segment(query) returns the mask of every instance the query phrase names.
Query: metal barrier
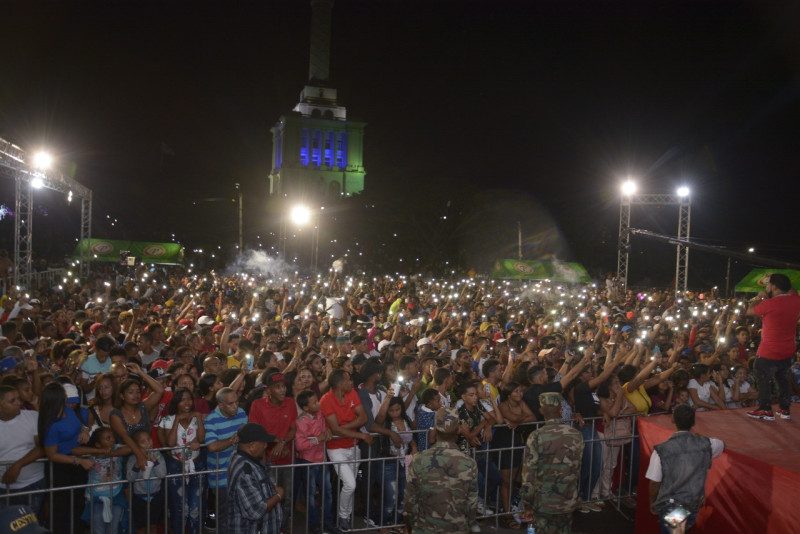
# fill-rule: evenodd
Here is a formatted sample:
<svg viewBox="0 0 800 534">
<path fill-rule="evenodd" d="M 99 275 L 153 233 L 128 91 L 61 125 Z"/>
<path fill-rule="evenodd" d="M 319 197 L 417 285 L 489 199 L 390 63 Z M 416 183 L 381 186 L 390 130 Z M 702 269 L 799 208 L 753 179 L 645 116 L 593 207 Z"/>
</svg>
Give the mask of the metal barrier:
<svg viewBox="0 0 800 534">
<path fill-rule="evenodd" d="M 41 271 L 33 271 L 30 273 L 31 283 L 31 287 L 41 290 L 54 287 L 62 283 L 64 278 L 67 274 L 67 270 L 63 268 L 52 269 Z"/>
<path fill-rule="evenodd" d="M 125 477 L 125 458 L 121 458 L 123 479 L 118 481 L 55 487 L 54 464 L 48 462 L 47 488 L 24 491 L 2 490 L 0 504 L 23 500 L 34 504 L 37 497 L 43 497 L 43 507 L 33 511 L 49 518 L 47 525 L 56 532 L 82 533 L 85 529 L 72 515 L 67 526 L 63 517 L 54 518 L 55 502 L 69 492 L 69 510 L 75 510 L 82 497 L 110 490 L 119 497 L 110 500 L 112 522 L 118 510 L 123 529 L 107 529 L 97 508 L 105 506 L 100 499 L 86 499 L 90 532 L 136 532 L 134 511 L 145 514 L 144 523 L 150 525 L 151 514 L 163 516 L 161 523 L 167 529 L 170 521 L 184 533 L 189 522 L 191 533 L 212 529 L 213 525 L 204 524 L 206 520 L 218 518 L 221 506 L 227 505 L 227 495 L 218 490 L 208 499 L 209 478 L 223 471 L 205 468 L 187 473 L 185 462 L 180 462 L 181 472 L 168 474 L 162 478 L 152 477 L 131 482 Z M 338 526 L 339 516 L 335 507 L 342 490 L 342 481 L 339 476 L 335 485 L 325 482 L 333 477 L 337 467 L 350 464 L 358 474 L 354 504 L 349 520 L 353 532 L 402 527 L 403 492 L 400 481 L 405 479 L 405 457 L 372 456 L 373 447 L 361 447 L 369 452 L 366 457 L 342 462 L 330 461 L 326 449 L 323 463 L 295 463 L 274 467 L 274 480 L 289 480 L 291 488 L 286 488 L 284 516 L 304 533 Z M 582 495 L 584 502 L 609 501 L 624 515 L 620 507 L 624 498 L 634 496 L 638 475 L 639 442 L 635 415 L 617 417 L 610 427 L 599 433 L 598 424 L 603 418 L 585 419 L 582 434 L 591 436 L 583 441 L 589 474 L 596 465 L 600 465 L 600 475 L 591 494 Z M 524 425 L 524 429 L 511 429 L 512 445 L 504 447 L 486 447 L 471 451 L 479 466 L 479 479 L 482 483 L 483 505 L 479 520 L 492 522 L 499 527 L 500 518 L 517 513 L 507 503 L 516 501 L 518 492 L 514 473 L 521 465 L 525 445 L 517 445 L 517 431 L 524 435 L 545 424 L 538 422 Z M 505 454 L 511 455 L 508 479 L 490 490 L 490 479 L 497 477 L 492 468 L 499 470 Z M 316 503 L 317 487 L 319 492 L 319 520 L 312 525 L 308 511 Z M 304 496 L 307 513 L 296 513 L 294 508 Z M 170 452 L 184 447 L 158 448 L 166 460 Z M 137 495 L 133 485 L 144 481 L 145 493 Z M 620 463 L 617 478 L 611 478 L 623 452 L 627 463 Z M 151 490 L 155 481 L 161 482 L 160 496 Z M 632 430 L 624 436 L 615 430 L 622 425 Z M 187 500 L 196 501 L 198 507 L 187 510 Z M 144 505 L 134 499 L 149 503 L 154 502 L 161 508 L 153 510 L 150 504 Z M 181 499 L 180 505 L 170 504 L 176 493 Z M 331 526 L 325 520 L 327 511 L 334 522 Z M 226 532 L 226 526 L 216 525 L 217 531 Z M 597 443 L 603 453 L 597 459 Z M 387 497 L 386 489 L 393 485 L 394 489 Z M 629 427 L 621 423 L 629 419 Z M 520 465 L 514 460 L 517 452 Z M 418 434 L 428 430 L 414 430 Z"/>
</svg>

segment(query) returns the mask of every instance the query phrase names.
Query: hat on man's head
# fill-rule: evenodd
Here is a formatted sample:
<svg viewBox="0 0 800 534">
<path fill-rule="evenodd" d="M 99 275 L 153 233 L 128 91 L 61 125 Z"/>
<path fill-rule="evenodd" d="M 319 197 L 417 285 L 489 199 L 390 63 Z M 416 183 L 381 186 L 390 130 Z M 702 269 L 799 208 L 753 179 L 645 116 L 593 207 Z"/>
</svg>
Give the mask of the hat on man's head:
<svg viewBox="0 0 800 534">
<path fill-rule="evenodd" d="M 182 319 L 178 322 L 179 328 L 181 331 L 188 329 L 192 329 L 194 325 L 193 324 L 192 320 L 187 318 L 183 318 L 185 319 Z"/>
<path fill-rule="evenodd" d="M 437 431 L 447 434 L 453 434 L 457 432 L 459 427 L 459 418 L 458 411 L 454 408 L 441 408 L 435 413 L 434 426 Z"/>
<path fill-rule="evenodd" d="M 8 372 L 15 368 L 21 362 L 13 356 L 8 356 L 0 360 L 0 375 Z"/>
<path fill-rule="evenodd" d="M 424 337 L 420 339 L 419 339 L 416 345 L 420 348 L 425 345 L 432 344 L 432 340 L 428 337 Z"/>
<path fill-rule="evenodd" d="M 104 328 L 103 324 L 102 323 L 94 322 L 90 327 L 90 334 L 92 335 L 96 335 L 96 334 L 99 330 Z"/>
<path fill-rule="evenodd" d="M 214 325 L 215 323 L 214 319 L 206 315 L 203 316 L 202 316 L 197 320 L 197 324 L 201 326 L 207 326 Z"/>
<path fill-rule="evenodd" d="M 28 506 L 20 505 L 14 505 L 10 506 L 0 506 L 0 533 L 4 534 L 8 533 L 21 534 L 43 534 L 51 532 L 40 525 L 34 512 Z"/>
<path fill-rule="evenodd" d="M 382 351 L 386 347 L 394 344 L 394 342 L 390 340 L 382 340 L 378 343 L 377 347 L 378 351 Z"/>
<path fill-rule="evenodd" d="M 561 407 L 561 394 L 554 392 L 546 392 L 540 394 L 539 397 L 540 406 L 543 407 L 547 406 L 552 407 Z"/>
<path fill-rule="evenodd" d="M 239 438 L 239 442 L 244 444 L 254 442 L 269 443 L 275 441 L 275 436 L 269 433 L 259 424 L 250 422 L 244 425 L 236 432 Z"/>
<path fill-rule="evenodd" d="M 264 386 L 269 387 L 272 385 L 280 383 L 286 383 L 285 377 L 283 373 L 277 372 L 272 372 L 265 376 L 263 383 L 264 383 Z"/>
<path fill-rule="evenodd" d="M 336 337 L 335 341 L 338 345 L 338 343 L 342 343 L 349 342 L 350 340 L 349 336 L 345 335 L 341 335 Z"/>
<path fill-rule="evenodd" d="M 160 367 L 154 367 L 147 373 L 150 377 L 155 379 L 168 378 L 172 376 L 171 374 L 167 373 L 164 367 L 158 366 Z"/>
<path fill-rule="evenodd" d="M 77 388 L 74 384 L 67 383 L 62 385 L 66 393 L 66 403 L 68 404 L 75 403 L 79 403 L 80 401 L 79 393 Z"/>
</svg>

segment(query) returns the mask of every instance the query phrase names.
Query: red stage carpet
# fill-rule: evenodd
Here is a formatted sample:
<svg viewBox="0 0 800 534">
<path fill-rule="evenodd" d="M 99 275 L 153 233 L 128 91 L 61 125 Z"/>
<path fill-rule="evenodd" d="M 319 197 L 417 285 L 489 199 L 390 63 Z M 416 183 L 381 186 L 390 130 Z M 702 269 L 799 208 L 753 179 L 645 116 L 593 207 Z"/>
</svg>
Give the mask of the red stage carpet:
<svg viewBox="0 0 800 534">
<path fill-rule="evenodd" d="M 722 439 L 725 443 L 725 453 L 713 460 L 706 484 L 706 505 L 700 512 L 696 526 L 691 532 L 722 533 L 786 534 L 800 532 L 800 410 L 793 411 L 793 420 L 760 421 L 748 418 L 745 413 L 749 409 L 738 409 L 713 412 L 698 412 L 694 432 L 706 436 Z M 675 431 L 669 414 L 638 419 L 641 444 L 641 459 L 635 529 L 638 534 L 659 532 L 656 517 L 649 512 L 648 482 L 645 476 L 653 446 L 664 441 Z"/>
</svg>

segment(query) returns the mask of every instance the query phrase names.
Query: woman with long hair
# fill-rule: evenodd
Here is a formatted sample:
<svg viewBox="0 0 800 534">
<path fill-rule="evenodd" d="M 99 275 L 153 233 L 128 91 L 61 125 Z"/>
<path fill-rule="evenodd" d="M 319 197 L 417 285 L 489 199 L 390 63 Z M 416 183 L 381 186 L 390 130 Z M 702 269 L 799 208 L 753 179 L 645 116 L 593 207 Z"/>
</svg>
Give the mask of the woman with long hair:
<svg viewBox="0 0 800 534">
<path fill-rule="evenodd" d="M 147 462 L 146 451 L 142 450 L 132 438 L 133 434 L 139 430 L 151 430 L 151 421 L 157 413 L 159 401 L 163 395 L 164 389 L 163 385 L 143 371 L 140 366 L 134 363 L 129 363 L 125 365 L 130 372 L 139 376 L 141 380 L 127 379 L 120 385 L 115 401 L 115 407 L 110 413 L 110 425 L 116 436 L 118 442 L 128 445 L 137 459 L 136 466 L 140 469 L 144 469 Z M 142 402 L 143 392 L 141 382 L 147 383 L 150 393 Z"/>
<path fill-rule="evenodd" d="M 501 401 L 498 407 L 507 425 L 496 427 L 494 437 L 491 443 L 491 449 L 503 449 L 514 447 L 514 450 L 502 450 L 498 452 L 499 456 L 498 465 L 503 479 L 500 488 L 500 497 L 505 512 L 510 512 L 512 482 L 516 478 L 522 463 L 522 452 L 525 444 L 522 433 L 528 434 L 522 425 L 535 422 L 537 418 L 523 400 L 524 386 L 512 381 L 507 383 L 501 392 Z M 507 529 L 519 530 L 521 527 L 512 514 L 501 519 Z"/>
<path fill-rule="evenodd" d="M 114 400 L 116 397 L 116 387 L 113 375 L 108 373 L 101 376 L 97 383 L 95 390 L 95 395 L 89 403 L 89 420 L 88 425 L 93 432 L 95 427 L 110 427 L 110 416 L 111 412 L 114 408 Z"/>
<path fill-rule="evenodd" d="M 89 433 L 73 409 L 67 406 L 67 394 L 64 386 L 57 382 L 51 382 L 43 389 L 39 412 L 38 431 L 45 455 L 52 464 L 52 479 L 51 483 L 53 488 L 85 485 L 88 477 L 87 471 L 95 467 L 92 459 L 80 458 L 71 454 L 72 449 L 88 441 Z M 52 498 L 51 522 L 54 533 L 82 532 L 84 527 L 80 518 L 84 505 L 84 495 L 81 489 L 70 493 L 54 491 Z"/>
<path fill-rule="evenodd" d="M 204 415 L 207 415 L 216 408 L 217 403 L 216 398 L 216 392 L 224 386 L 216 374 L 204 374 L 200 379 L 196 388 L 197 394 L 195 397 L 195 410 Z"/>
<path fill-rule="evenodd" d="M 167 482 L 169 509 L 173 532 L 180 533 L 187 531 L 191 534 L 198 534 L 200 525 L 200 497 L 203 491 L 202 476 L 193 474 L 197 470 L 194 461 L 200 458 L 200 448 L 205 438 L 205 433 L 202 415 L 194 411 L 194 395 L 189 389 L 179 388 L 175 393 L 168 407 L 168 415 L 160 421 L 158 432 L 159 441 L 162 445 L 175 448 L 165 455 L 168 475 L 186 475 L 169 478 Z M 187 530 L 184 530 L 184 519 Z"/>
<path fill-rule="evenodd" d="M 383 481 L 384 489 L 383 502 L 382 525 L 390 525 L 402 522 L 404 495 L 406 484 L 406 456 L 417 455 L 417 447 L 413 432 L 415 428 L 414 424 L 407 415 L 404 402 L 402 397 L 394 396 L 389 402 L 383 427 L 395 433 L 401 438 L 402 442 L 399 448 L 388 436 L 383 436 L 384 445 L 387 453 L 387 458 L 384 462 Z M 382 529 L 380 533 L 384 534 L 388 530 Z"/>
</svg>

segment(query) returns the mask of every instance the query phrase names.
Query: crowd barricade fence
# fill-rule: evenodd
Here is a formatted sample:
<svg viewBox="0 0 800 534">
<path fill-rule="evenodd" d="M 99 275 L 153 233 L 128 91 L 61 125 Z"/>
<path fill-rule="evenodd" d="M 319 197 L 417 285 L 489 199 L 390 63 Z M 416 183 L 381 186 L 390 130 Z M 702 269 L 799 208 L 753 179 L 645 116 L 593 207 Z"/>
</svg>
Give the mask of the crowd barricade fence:
<svg viewBox="0 0 800 534">
<path fill-rule="evenodd" d="M 342 484 L 335 474 L 334 466 L 351 463 L 359 472 L 354 507 L 350 520 L 352 531 L 371 531 L 381 528 L 394 529 L 403 527 L 401 492 L 394 490 L 392 502 L 387 502 L 385 478 L 394 474 L 394 482 L 401 479 L 400 469 L 406 470 L 406 459 L 370 454 L 374 447 L 368 447 L 366 457 L 347 462 L 332 462 L 326 458 L 321 464 L 295 463 L 273 467 L 273 480 L 278 480 L 279 471 L 290 470 L 294 495 L 287 495 L 292 510 L 283 509 L 285 517 L 291 517 L 294 528 L 301 528 L 300 532 L 310 532 L 328 527 L 324 520 L 326 498 L 331 497 L 333 521 L 338 522 L 337 503 Z M 635 497 L 638 470 L 647 466 L 637 466 L 639 441 L 636 422 L 637 414 L 618 417 L 600 433 L 585 442 L 584 446 L 588 448 L 590 465 L 604 460 L 597 457 L 592 442 L 601 442 L 604 453 L 614 464 L 606 467 L 606 493 L 598 492 L 599 480 L 592 495 L 585 502 L 608 501 L 624 515 L 621 504 L 625 498 Z M 512 454 L 511 471 L 518 467 L 513 459 L 515 451 L 524 463 L 524 441 L 522 445 L 503 447 L 485 447 L 470 451 L 473 456 L 488 455 L 482 462 L 486 471 L 478 474 L 483 483 L 484 513 L 476 519 L 498 526 L 504 516 L 521 514 L 522 506 L 514 506 L 519 500 L 521 469 L 516 479 L 509 476 L 507 489 L 512 505 L 510 510 L 501 510 L 500 486 L 489 495 L 489 461 L 499 467 L 496 459 L 502 454 Z M 54 499 L 69 498 L 71 505 L 76 498 L 110 484 L 106 482 L 62 487 L 52 487 L 53 469 L 50 461 L 38 460 L 45 463 L 45 488 L 27 491 L 0 489 L 0 505 L 8 505 L 13 498 L 30 504 L 37 496 L 42 497 L 43 506 L 36 512 L 44 526 L 52 530 L 56 523 L 63 525 L 67 518 L 55 518 L 52 514 Z M 182 462 L 184 472 L 168 474 L 160 481 L 164 500 L 163 523 L 166 533 L 169 526 L 170 493 L 167 488 L 169 481 L 180 480 L 183 510 L 186 500 L 186 488 L 193 477 L 200 477 L 201 483 L 197 485 L 199 508 L 199 530 L 226 532 L 228 528 L 212 523 L 220 504 L 218 490 L 209 498 L 209 478 L 223 471 L 204 469 L 186 472 L 186 463 Z M 127 506 L 123 528 L 117 532 L 136 532 L 133 520 L 133 484 L 125 478 L 125 457 L 122 461 L 122 481 L 113 483 L 121 487 Z M 331 481 L 331 495 L 326 495 L 329 487 L 324 483 L 319 484 L 319 497 L 312 487 L 312 466 L 322 465 L 323 483 L 327 475 Z M 86 531 L 94 532 L 95 506 L 103 506 L 94 499 L 86 499 L 90 521 Z M 310 524 L 308 510 L 312 498 L 319 503 L 319 524 Z M 626 419 L 631 423 L 625 426 L 627 435 L 616 436 L 615 426 Z M 525 425 L 523 432 L 531 432 L 545 423 L 538 422 Z M 602 418 L 584 419 L 583 424 L 595 426 L 602 422 Z M 158 448 L 165 457 L 171 451 L 186 447 Z M 297 512 L 294 508 L 304 499 L 306 513 Z M 184 532 L 188 513 L 181 516 L 181 524 Z M 511 429 L 513 443 L 519 429 Z M 73 534 L 83 533 L 71 527 L 67 531 Z M 0 464 L 3 473 L 10 463 Z M 578 427 L 575 420 L 566 423 Z M 417 435 L 428 430 L 414 430 Z M 375 440 L 381 439 L 381 435 L 373 434 Z M 151 517 L 147 508 L 147 525 Z M 149 485 L 146 497 L 151 498 Z M 200 449 L 206 453 L 204 444 Z"/>
</svg>

